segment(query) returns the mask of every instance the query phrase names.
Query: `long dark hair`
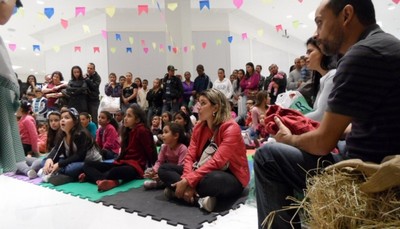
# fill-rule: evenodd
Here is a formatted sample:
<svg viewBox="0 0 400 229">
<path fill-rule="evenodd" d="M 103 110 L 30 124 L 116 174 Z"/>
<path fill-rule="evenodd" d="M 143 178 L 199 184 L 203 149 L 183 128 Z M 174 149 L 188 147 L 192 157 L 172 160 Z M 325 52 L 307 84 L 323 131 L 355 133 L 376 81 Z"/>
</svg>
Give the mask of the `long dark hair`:
<svg viewBox="0 0 400 229">
<path fill-rule="evenodd" d="M 184 128 L 180 125 L 179 124 L 170 122 L 171 123 L 167 123 L 164 128 L 168 126 L 170 130 L 173 135 L 178 134 L 179 136 L 177 142 L 179 144 L 185 144 L 183 145 L 188 146 L 189 144 L 189 140 L 186 135 L 185 132 Z"/>
<path fill-rule="evenodd" d="M 71 80 L 83 80 L 83 75 L 81 67 L 77 66 L 73 66 L 71 69 Z M 78 69 L 80 71 L 80 75 L 79 75 L 78 79 L 75 78 L 73 73 L 74 69 Z"/>
<path fill-rule="evenodd" d="M 180 110 L 178 111 L 174 114 L 173 120 L 174 119 L 175 121 L 176 117 L 176 116 L 180 115 L 185 121 L 186 123 L 184 127 L 185 132 L 187 133 L 191 133 L 192 127 L 192 123 L 189 115 L 184 112 L 181 110 Z"/>
<path fill-rule="evenodd" d="M 131 109 L 133 114 L 135 117 L 135 118 L 139 120 L 139 123 L 137 124 L 143 124 L 147 130 L 148 129 L 151 133 L 149 126 L 148 126 L 145 112 L 141 109 L 139 105 L 135 104 L 133 104 L 127 109 Z M 130 133 L 132 129 L 124 126 L 122 129 L 121 134 L 121 140 L 122 138 L 121 147 L 121 152 L 125 152 L 129 142 Z M 128 111 L 124 112 L 127 113 L 127 112 Z"/>
<path fill-rule="evenodd" d="M 315 47 L 322 55 L 320 66 L 322 69 L 328 71 L 336 68 L 337 62 L 337 56 L 328 56 L 324 54 L 318 45 L 318 43 L 316 39 L 312 37 L 307 40 L 306 45 L 311 45 Z M 315 99 L 318 93 L 320 84 L 320 80 L 322 76 L 319 72 L 314 70 L 312 75 L 312 80 L 313 84 L 312 89 L 312 93 L 313 99 Z"/>
<path fill-rule="evenodd" d="M 79 114 L 75 108 L 70 108 L 62 111 L 61 114 L 68 112 L 70 116 L 71 116 L 74 123 L 74 125 L 70 131 L 71 138 L 71 142 L 69 143 L 69 147 L 71 154 L 75 154 L 73 145 L 76 138 L 78 138 L 82 137 L 82 133 L 85 138 L 85 145 L 86 145 L 88 149 L 92 147 L 94 143 L 94 141 L 87 129 L 82 126 L 80 122 L 79 115 Z M 66 135 L 65 131 L 60 131 L 59 137 L 57 137 L 55 146 L 59 145 Z"/>
<path fill-rule="evenodd" d="M 247 70 L 247 68 L 246 68 L 246 72 L 245 77 L 246 79 L 250 78 L 252 74 L 253 74 L 255 70 L 254 65 L 252 62 L 249 62 L 245 65 L 247 66 L 245 67 L 250 66 L 252 68 L 252 72 L 250 76 L 250 74 Z"/>
<path fill-rule="evenodd" d="M 237 84 L 237 88 L 240 88 L 240 81 L 242 81 L 245 76 L 246 73 L 245 72 L 243 69 L 239 69 L 238 72 L 241 72 L 243 75 L 242 79 L 239 79 L 239 77 L 237 77 L 236 84 Z"/>
<path fill-rule="evenodd" d="M 111 113 L 107 111 L 101 111 L 100 113 L 105 115 L 107 118 L 107 119 L 112 126 L 113 126 L 118 133 L 119 130 L 119 126 L 117 122 L 113 117 Z"/>
<path fill-rule="evenodd" d="M 54 116 L 58 116 L 59 120 L 61 119 L 61 114 L 57 111 L 51 111 L 47 113 L 47 122 L 49 127 L 47 133 L 47 137 L 46 150 L 49 151 L 55 146 L 55 141 L 56 137 L 58 134 L 60 130 L 60 128 L 56 130 L 54 130 L 51 128 L 50 121 L 50 117 L 54 115 Z"/>
</svg>

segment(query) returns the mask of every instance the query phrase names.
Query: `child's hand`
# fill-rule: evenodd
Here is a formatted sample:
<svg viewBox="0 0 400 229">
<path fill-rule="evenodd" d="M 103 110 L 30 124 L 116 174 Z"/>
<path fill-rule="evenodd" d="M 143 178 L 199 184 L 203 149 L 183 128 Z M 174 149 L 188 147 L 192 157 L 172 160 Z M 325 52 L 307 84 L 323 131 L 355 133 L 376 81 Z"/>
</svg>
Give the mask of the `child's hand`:
<svg viewBox="0 0 400 229">
<path fill-rule="evenodd" d="M 158 174 L 159 173 L 154 173 L 152 177 L 152 180 L 159 181 L 160 180 Z"/>
<path fill-rule="evenodd" d="M 51 159 L 47 159 L 43 168 L 43 170 L 46 175 L 51 173 L 52 172 L 53 162 Z"/>
<path fill-rule="evenodd" d="M 152 179 L 155 174 L 154 170 L 152 169 L 147 169 L 144 174 L 144 178 Z"/>
</svg>

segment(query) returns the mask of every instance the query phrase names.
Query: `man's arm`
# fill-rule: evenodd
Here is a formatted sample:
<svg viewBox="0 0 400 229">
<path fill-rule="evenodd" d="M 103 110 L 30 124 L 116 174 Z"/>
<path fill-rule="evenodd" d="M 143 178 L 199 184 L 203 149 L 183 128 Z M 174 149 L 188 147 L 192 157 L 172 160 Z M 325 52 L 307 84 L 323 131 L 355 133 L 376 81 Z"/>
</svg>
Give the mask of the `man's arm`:
<svg viewBox="0 0 400 229">
<path fill-rule="evenodd" d="M 277 118 L 275 118 L 275 122 L 278 124 L 279 130 L 275 136 L 275 139 L 280 142 L 294 146 L 311 154 L 316 155 L 326 155 L 334 149 L 339 139 L 340 139 L 348 125 L 351 123 L 352 118 L 348 116 L 338 114 L 329 112 L 325 112 L 323 119 L 318 129 L 309 132 L 301 135 L 292 135 L 289 129 Z"/>
</svg>

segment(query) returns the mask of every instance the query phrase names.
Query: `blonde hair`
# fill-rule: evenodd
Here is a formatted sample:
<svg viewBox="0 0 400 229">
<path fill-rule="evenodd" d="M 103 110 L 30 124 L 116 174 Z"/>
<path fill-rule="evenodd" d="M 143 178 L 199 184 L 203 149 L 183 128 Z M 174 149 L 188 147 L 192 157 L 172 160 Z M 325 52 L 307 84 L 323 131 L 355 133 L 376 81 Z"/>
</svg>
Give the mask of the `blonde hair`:
<svg viewBox="0 0 400 229">
<path fill-rule="evenodd" d="M 218 126 L 223 123 L 223 122 L 228 120 L 231 119 L 231 110 L 230 105 L 225 95 L 220 91 L 216 89 L 207 89 L 198 95 L 203 96 L 209 100 L 212 105 L 217 105 L 219 109 L 218 110 L 215 114 L 213 122 L 213 126 Z"/>
</svg>

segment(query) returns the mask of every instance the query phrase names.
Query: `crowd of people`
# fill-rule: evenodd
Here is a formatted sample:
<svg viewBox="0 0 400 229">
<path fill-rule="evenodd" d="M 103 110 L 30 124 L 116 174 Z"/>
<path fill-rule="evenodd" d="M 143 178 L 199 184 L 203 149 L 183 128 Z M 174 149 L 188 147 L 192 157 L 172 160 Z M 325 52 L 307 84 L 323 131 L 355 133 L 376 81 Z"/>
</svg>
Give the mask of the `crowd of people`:
<svg viewBox="0 0 400 229">
<path fill-rule="evenodd" d="M 400 147 L 399 134 L 400 123 L 397 116 L 399 104 L 400 46 L 399 40 L 381 30 L 375 20 L 374 7 L 371 0 L 357 1 L 323 0 L 316 12 L 317 31 L 306 43 L 306 54 L 295 59 L 293 67 L 288 75 L 273 64 L 268 67 L 269 76 L 262 76 L 262 66 L 248 62 L 243 69 L 233 70 L 227 79 L 225 69 L 218 68 L 214 82 L 205 72 L 204 66 L 199 64 L 196 68 L 198 75 L 192 82 L 190 72 L 186 71 L 183 76 L 175 74 L 175 66 L 169 65 L 165 77 L 154 79 L 152 88 L 148 87 L 148 80 L 133 76 L 130 72 L 118 78 L 115 73 L 110 73 L 104 92 L 106 96 L 114 98 L 119 104 L 118 109 L 113 112 L 98 110 L 100 102 L 100 78 L 93 63 L 88 63 L 86 75 L 78 65 L 71 68 L 71 80 L 65 81 L 61 72 L 57 71 L 45 77 L 46 82 L 38 88 L 35 76 L 29 76 L 21 92 L 23 98 L 17 113 L 18 125 L 25 159 L 16 159 L 17 172 L 32 178 L 39 176 L 46 182 L 58 185 L 73 181 L 90 182 L 97 185 L 99 191 L 107 191 L 127 181 L 145 178 L 150 179 L 143 184 L 146 189 L 163 188 L 167 199 L 178 198 L 212 212 L 217 202 L 229 198 L 237 198 L 249 184 L 250 174 L 245 148 L 253 147 L 258 148 L 254 157 L 255 187 L 259 225 L 260 229 L 266 216 L 276 212 L 271 228 L 301 228 L 300 221 L 292 210 L 278 211 L 291 202 L 285 197 L 304 192 L 307 171 L 346 159 L 355 158 L 378 163 L 386 156 L 395 154 Z M 298 90 L 314 110 L 304 115 L 291 109 L 279 107 L 275 103 L 279 95 L 289 90 Z M 336 150 L 338 142 L 345 140 L 346 149 Z"/>
</svg>

